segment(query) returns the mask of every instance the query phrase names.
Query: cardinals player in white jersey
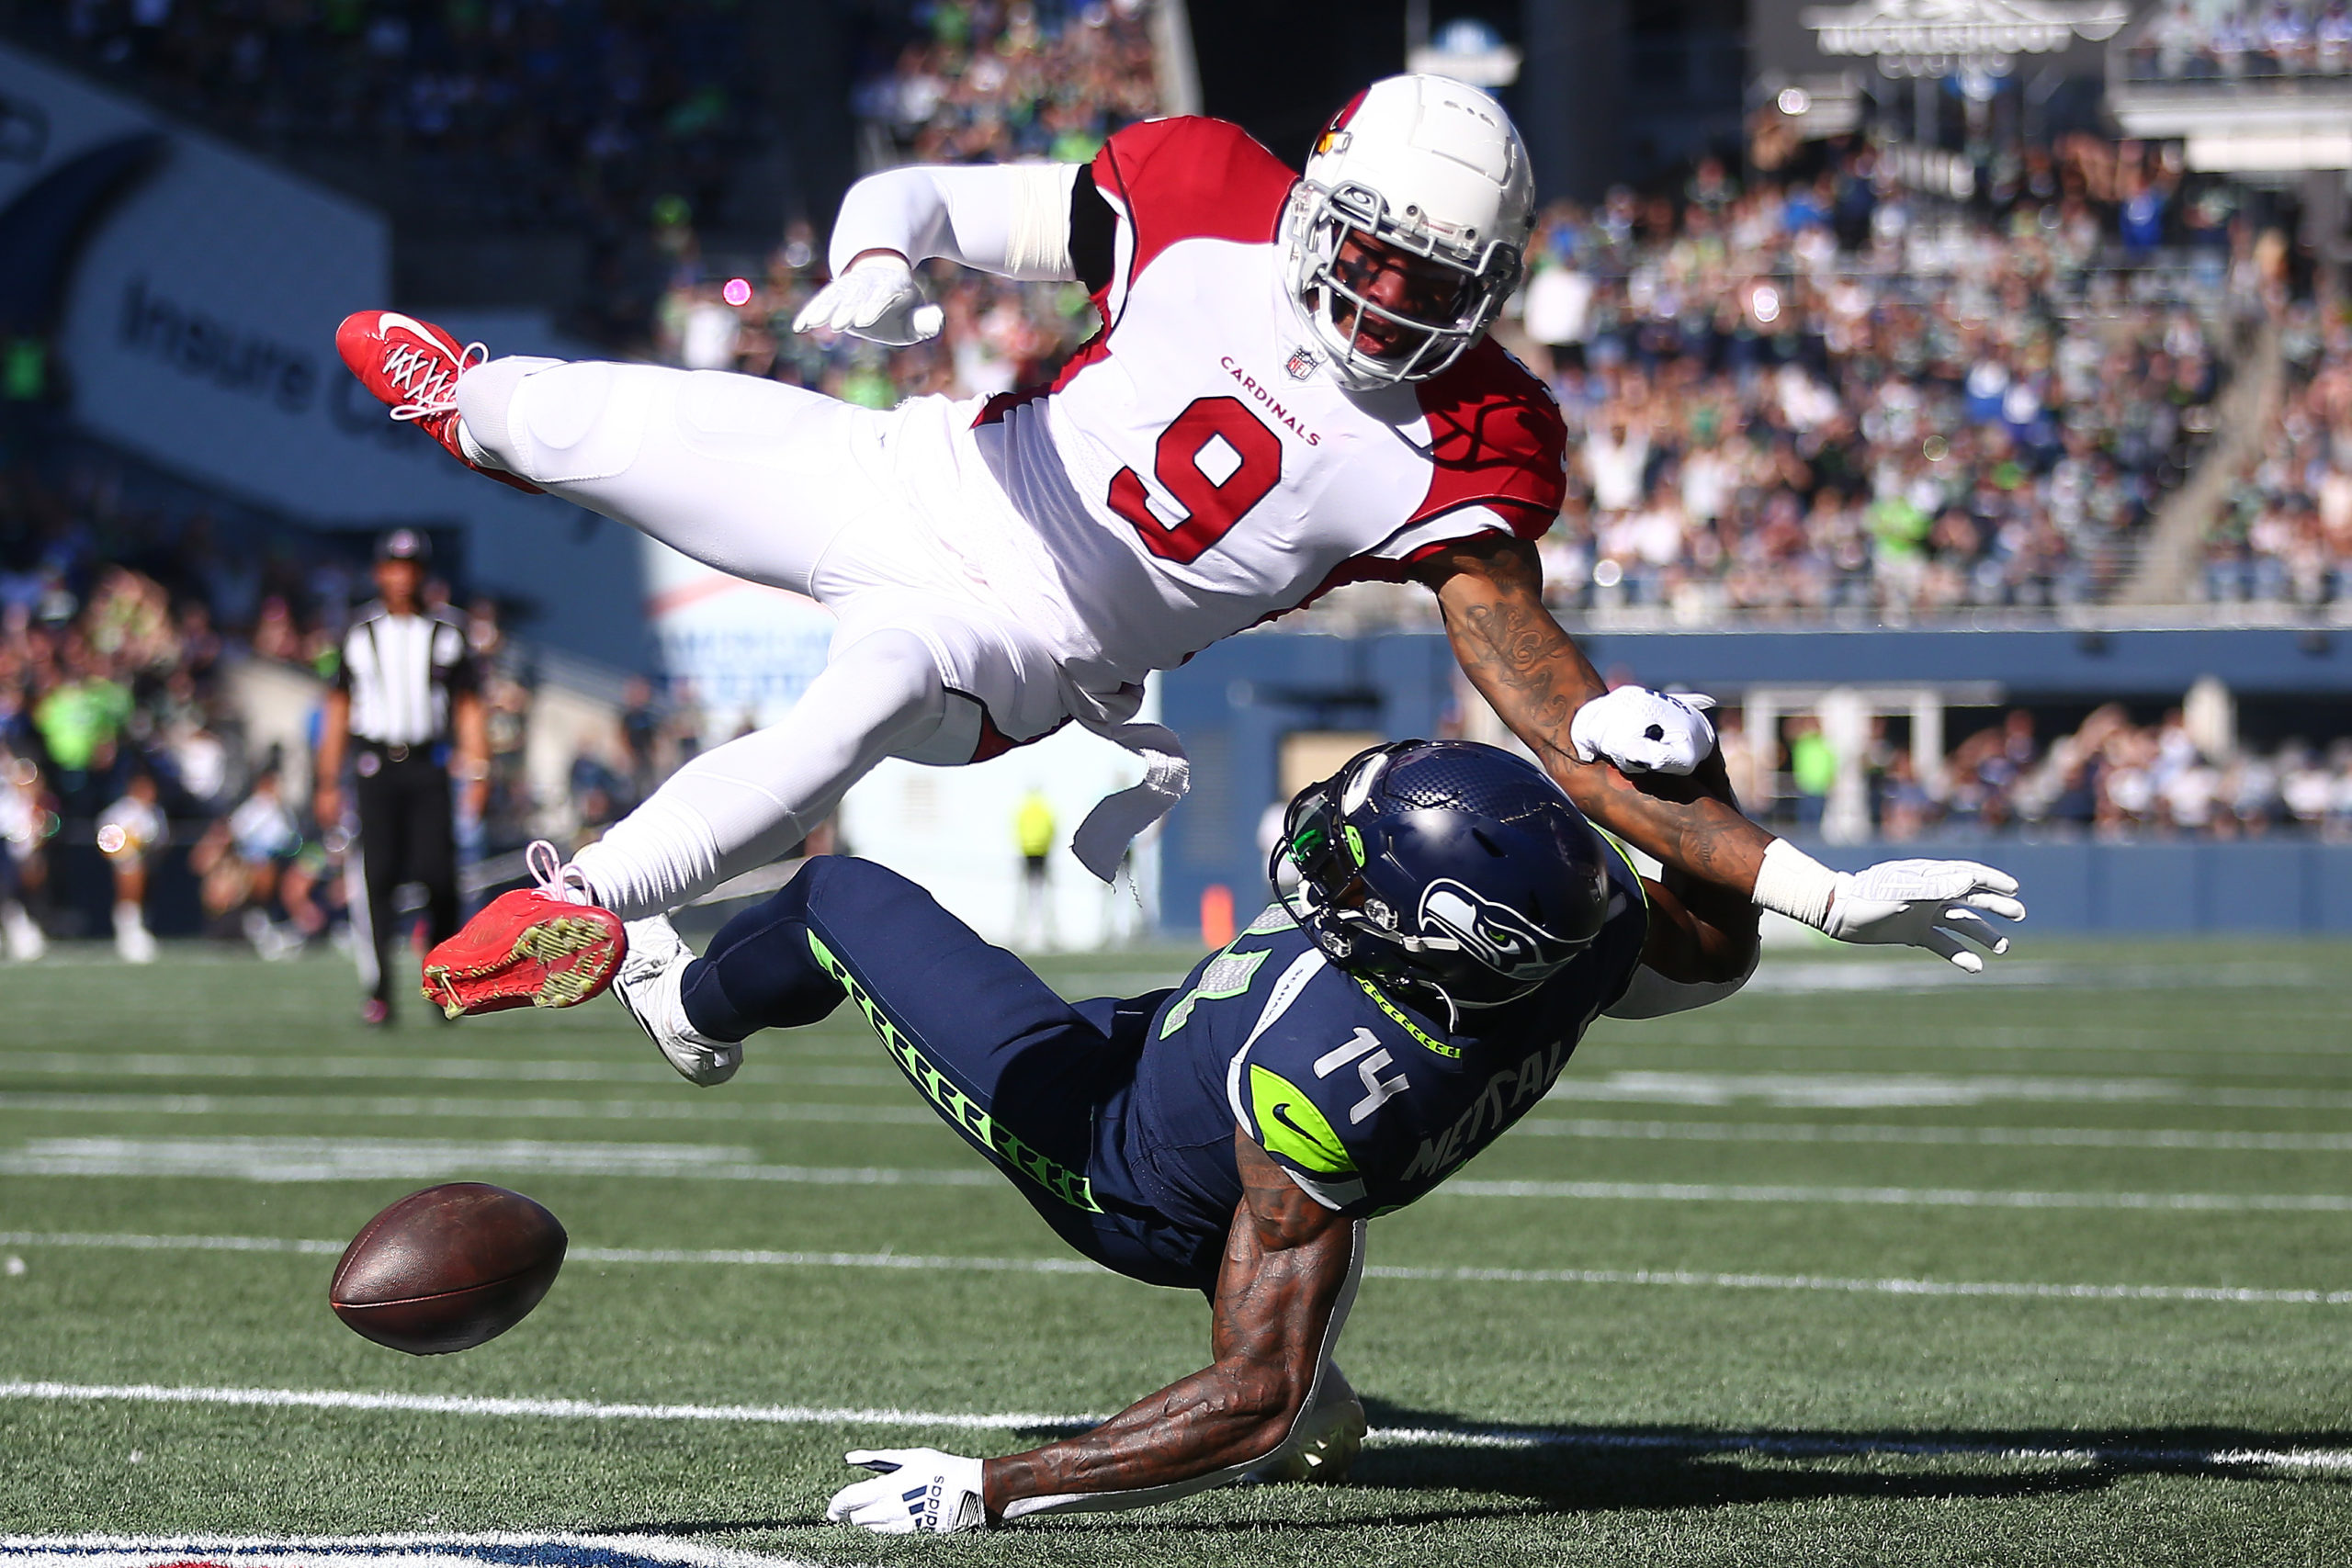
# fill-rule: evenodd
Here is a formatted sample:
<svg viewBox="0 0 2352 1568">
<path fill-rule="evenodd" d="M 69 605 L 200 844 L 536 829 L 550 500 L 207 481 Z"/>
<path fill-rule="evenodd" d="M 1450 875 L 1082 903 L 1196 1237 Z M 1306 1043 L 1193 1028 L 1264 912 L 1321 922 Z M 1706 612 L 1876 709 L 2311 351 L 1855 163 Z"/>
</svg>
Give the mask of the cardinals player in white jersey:
<svg viewBox="0 0 2352 1568">
<path fill-rule="evenodd" d="M 1075 720 L 1145 758 L 1144 783 L 1097 806 L 1073 847 L 1106 880 L 1128 840 L 1183 793 L 1186 767 L 1175 736 L 1134 719 L 1146 675 L 1347 580 L 1416 580 L 1432 589 L 1469 678 L 1589 817 L 1673 867 L 1724 884 L 1847 940 L 1915 942 L 1981 968 L 1959 937 L 2000 948 L 1977 909 L 2021 915 L 2006 875 L 1968 863 L 1907 863 L 1842 879 L 1738 814 L 1699 705 L 1602 682 L 1543 606 L 1533 546 L 1563 500 L 1566 427 L 1549 391 L 1485 335 L 1517 283 L 1534 214 L 1526 149 L 1498 103 L 1450 79 L 1413 74 L 1375 83 L 1330 120 L 1300 177 L 1234 125 L 1198 117 L 1143 122 L 1116 132 L 1091 164 L 899 168 L 864 179 L 845 197 L 830 245 L 834 277 L 795 325 L 907 344 L 939 330 L 913 268 L 939 257 L 1018 279 L 1082 279 L 1104 325 L 1047 386 L 983 400 L 923 397 L 880 413 L 759 378 L 629 365 L 502 358 L 393 311 L 349 317 L 338 348 L 362 381 L 472 468 L 613 516 L 718 570 L 815 598 L 840 618 L 828 666 L 782 723 L 700 755 L 570 865 L 540 852 L 541 889 L 504 895 L 427 958 L 426 991 L 451 1014 L 580 1001 L 620 973 L 621 996 L 687 1077 L 718 1082 L 734 1059 L 685 1029 L 674 996 L 686 954 L 662 915 L 798 842 L 882 757 L 951 764 L 980 760 Z"/>
</svg>

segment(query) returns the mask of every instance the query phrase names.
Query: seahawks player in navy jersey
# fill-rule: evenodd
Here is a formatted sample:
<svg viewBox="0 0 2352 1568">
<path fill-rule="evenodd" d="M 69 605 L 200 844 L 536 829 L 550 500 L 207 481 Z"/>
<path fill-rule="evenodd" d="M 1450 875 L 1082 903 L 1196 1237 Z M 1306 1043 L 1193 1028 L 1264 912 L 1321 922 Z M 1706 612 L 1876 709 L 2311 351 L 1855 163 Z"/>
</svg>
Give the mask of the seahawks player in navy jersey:
<svg viewBox="0 0 2352 1568">
<path fill-rule="evenodd" d="M 1298 886 L 1171 990 L 1065 1003 L 1016 957 L 987 944 L 909 880 L 848 857 L 812 860 L 781 893 L 729 923 L 704 959 L 633 949 L 616 988 L 675 1067 L 706 1085 L 732 1076 L 745 1038 L 761 1028 L 813 1023 L 850 1000 L 944 1118 L 1000 1168 L 1066 1242 L 1106 1267 L 1148 1283 L 1202 1289 L 1213 1302 L 1212 1364 L 1084 1434 L 987 1461 L 925 1450 L 851 1452 L 849 1461 L 878 1472 L 835 1495 L 829 1517 L 888 1533 L 977 1528 L 1049 1511 L 1122 1508 L 1173 1498 L 1266 1468 L 1338 1477 L 1364 1431 L 1363 1412 L 1330 1359 L 1363 1270 L 1366 1220 L 1425 1196 L 1540 1100 L 1596 1016 L 1668 1012 L 1730 994 L 1756 962 L 1756 910 L 1744 896 L 1677 877 L 1647 882 L 1540 771 L 1506 752 L 1471 743 L 1407 741 L 1371 750 L 1292 803 L 1277 858 L 1296 865 Z"/>
</svg>

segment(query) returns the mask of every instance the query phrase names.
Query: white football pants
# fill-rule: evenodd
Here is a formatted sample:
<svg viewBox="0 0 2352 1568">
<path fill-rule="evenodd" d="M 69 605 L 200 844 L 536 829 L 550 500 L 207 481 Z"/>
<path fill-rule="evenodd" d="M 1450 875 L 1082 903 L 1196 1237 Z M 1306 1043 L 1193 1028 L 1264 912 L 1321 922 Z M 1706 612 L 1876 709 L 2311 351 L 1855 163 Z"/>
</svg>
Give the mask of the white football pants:
<svg viewBox="0 0 2352 1568">
<path fill-rule="evenodd" d="M 941 763 L 970 761 L 987 715 L 1014 740 L 1040 735 L 1063 718 L 1050 654 L 974 587 L 921 522 L 884 454 L 892 417 L 761 378 L 643 366 L 513 357 L 492 361 L 465 374 L 455 391 L 469 454 L 640 531 L 720 571 L 818 599 L 842 617 L 826 668 L 780 723 L 698 755 L 577 859 L 598 902 L 630 919 L 677 908 L 730 877 L 779 857 L 832 811 L 848 787 L 888 755 Z"/>
</svg>

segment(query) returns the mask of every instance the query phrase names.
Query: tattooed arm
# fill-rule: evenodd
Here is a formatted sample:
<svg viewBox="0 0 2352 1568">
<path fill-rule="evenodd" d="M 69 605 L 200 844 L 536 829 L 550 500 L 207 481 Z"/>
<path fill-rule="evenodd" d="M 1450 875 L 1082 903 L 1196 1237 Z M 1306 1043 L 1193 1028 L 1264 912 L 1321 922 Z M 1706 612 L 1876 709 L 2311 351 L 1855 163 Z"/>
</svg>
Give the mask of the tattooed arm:
<svg viewBox="0 0 2352 1568">
<path fill-rule="evenodd" d="M 1449 546 L 1422 563 L 1418 575 L 1437 593 L 1452 647 L 1473 684 L 1587 816 L 1671 868 L 1745 895 L 1751 891 L 1772 835 L 1743 816 L 1734 801 L 1719 752 L 1687 777 L 1648 774 L 1638 786 L 1604 761 L 1578 762 L 1570 743 L 1569 728 L 1577 709 L 1607 690 L 1597 672 L 1542 603 L 1540 569 L 1533 545 L 1507 536 L 1490 535 Z"/>
<path fill-rule="evenodd" d="M 1236 1153 L 1245 1193 L 1234 1214 L 1217 1285 L 1212 1330 L 1213 1365 L 1147 1398 L 1091 1431 L 983 1464 L 983 1495 L 989 1519 L 1000 1522 L 1050 1509 L 1119 1508 L 1162 1501 L 1235 1478 L 1281 1449 L 1307 1404 L 1329 1343 L 1343 1321 L 1360 1264 L 1363 1225 L 1311 1200 L 1246 1134 L 1237 1130 Z"/>
</svg>

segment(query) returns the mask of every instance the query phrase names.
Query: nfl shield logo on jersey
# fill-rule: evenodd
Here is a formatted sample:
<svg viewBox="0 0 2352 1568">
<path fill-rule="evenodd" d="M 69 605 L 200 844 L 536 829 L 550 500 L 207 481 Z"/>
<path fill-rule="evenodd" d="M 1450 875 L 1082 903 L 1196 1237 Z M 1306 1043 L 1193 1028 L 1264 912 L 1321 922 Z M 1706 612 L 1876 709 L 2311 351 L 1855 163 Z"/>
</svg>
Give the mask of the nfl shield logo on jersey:
<svg viewBox="0 0 2352 1568">
<path fill-rule="evenodd" d="M 1311 376 L 1319 363 L 1319 357 L 1311 349 L 1302 346 L 1295 350 L 1285 364 L 1285 370 L 1292 378 L 1303 381 Z"/>
</svg>

